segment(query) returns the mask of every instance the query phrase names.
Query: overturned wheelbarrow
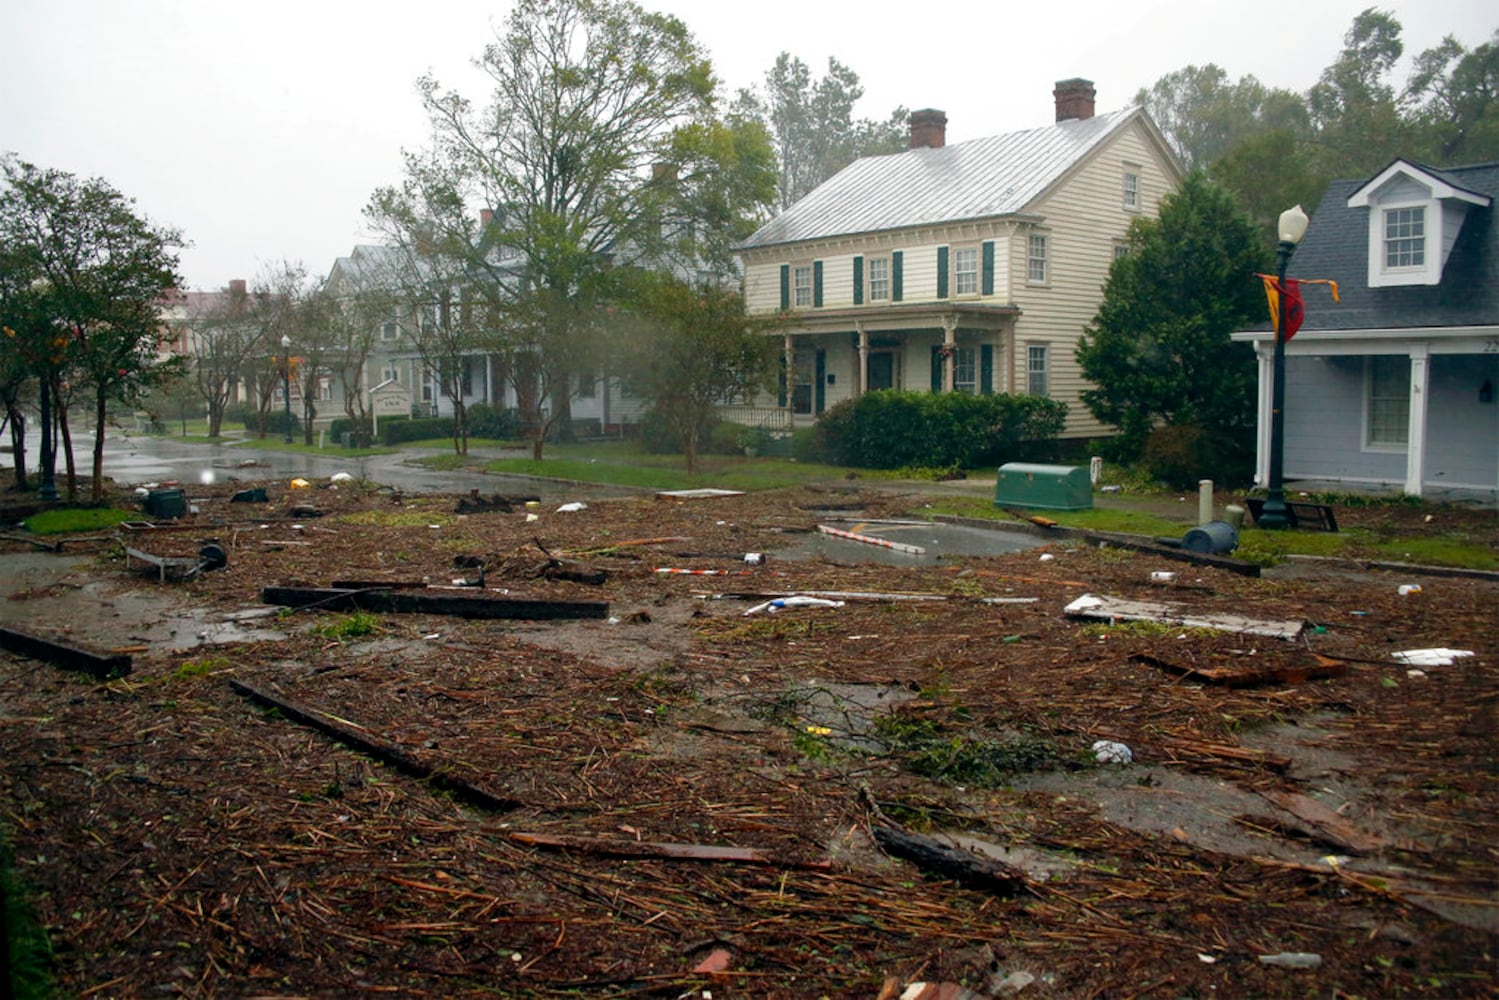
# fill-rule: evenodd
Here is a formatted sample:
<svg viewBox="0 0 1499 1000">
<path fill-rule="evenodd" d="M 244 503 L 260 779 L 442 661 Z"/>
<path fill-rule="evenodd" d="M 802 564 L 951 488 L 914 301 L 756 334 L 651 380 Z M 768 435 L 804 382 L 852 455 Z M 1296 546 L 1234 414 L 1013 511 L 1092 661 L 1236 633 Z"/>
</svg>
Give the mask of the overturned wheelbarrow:
<svg viewBox="0 0 1499 1000">
<path fill-rule="evenodd" d="M 161 582 L 179 582 L 191 579 L 202 572 L 223 568 L 227 563 L 227 553 L 219 544 L 209 543 L 200 548 L 197 558 L 154 555 L 131 547 L 126 548 L 126 569 L 132 569 L 132 559 L 154 568 Z"/>
</svg>

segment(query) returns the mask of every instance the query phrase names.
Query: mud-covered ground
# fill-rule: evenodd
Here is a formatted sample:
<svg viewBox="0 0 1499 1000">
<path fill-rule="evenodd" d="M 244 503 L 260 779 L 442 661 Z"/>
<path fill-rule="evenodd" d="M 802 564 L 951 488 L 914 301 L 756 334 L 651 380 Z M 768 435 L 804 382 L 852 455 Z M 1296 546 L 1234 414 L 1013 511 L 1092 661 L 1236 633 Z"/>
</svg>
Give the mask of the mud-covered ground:
<svg viewBox="0 0 1499 1000">
<path fill-rule="evenodd" d="M 124 531 L 124 546 L 190 560 L 211 542 L 228 556 L 224 568 L 167 583 L 127 564 L 115 538 L 69 540 L 59 555 L 4 541 L 0 624 L 97 652 L 130 651 L 134 672 L 113 681 L 0 652 L 0 819 L 54 950 L 58 986 L 69 995 L 893 996 L 914 982 L 960 984 L 984 996 L 1494 996 L 1499 938 L 1499 805 L 1494 726 L 1499 697 L 1499 584 L 1487 579 L 1313 566 L 1257 577 L 1069 539 L 999 556 L 869 564 L 873 546 L 816 547 L 818 524 L 927 547 L 931 528 L 879 525 L 921 509 L 921 496 L 811 489 L 733 497 L 601 500 L 569 513 L 548 506 L 456 514 L 457 498 L 267 485 L 268 504 L 229 504 L 227 489 L 196 488 L 184 531 Z M 551 602 L 544 620 L 268 608 L 265 586 L 327 587 L 332 581 L 427 585 L 388 593 Z M 1405 531 L 1467 529 L 1478 546 L 1499 542 L 1493 514 L 1453 508 L 1350 508 L 1338 520 L 1406 518 Z M 1063 610 L 1085 594 L 1165 606 L 1153 616 L 1220 626 L 1076 619 Z M 956 850 L 957 868 L 901 857 L 890 830 Z M 1472 651 L 1446 666 L 1410 667 L 1391 654 L 1432 647 Z M 1132 763 L 1099 763 L 1092 748 L 1103 739 L 1128 746 Z M 786 594 L 815 596 L 840 605 L 751 609 Z M 1318 956 L 1314 969 L 1263 963 L 1287 952 Z M 1292 640 L 1229 629 L 1291 624 Z"/>
</svg>

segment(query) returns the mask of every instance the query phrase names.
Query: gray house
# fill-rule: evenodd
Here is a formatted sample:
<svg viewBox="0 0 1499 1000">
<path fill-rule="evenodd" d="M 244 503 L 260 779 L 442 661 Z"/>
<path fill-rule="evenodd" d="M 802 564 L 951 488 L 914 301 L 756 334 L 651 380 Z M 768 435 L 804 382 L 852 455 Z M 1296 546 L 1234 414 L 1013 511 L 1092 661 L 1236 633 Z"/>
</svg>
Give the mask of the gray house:
<svg viewBox="0 0 1499 1000">
<path fill-rule="evenodd" d="M 1335 279 L 1342 296 L 1339 304 L 1321 286 L 1304 287 L 1305 324 L 1287 344 L 1283 463 L 1286 482 L 1314 480 L 1395 489 L 1411 495 L 1499 495 L 1499 225 L 1495 224 L 1495 198 L 1499 196 L 1499 162 L 1442 170 L 1399 159 L 1370 179 L 1333 182 L 1325 194 L 1291 263 L 1290 278 Z M 1255 344 L 1259 373 L 1258 483 L 1268 483 L 1274 334 L 1268 329 L 1238 332 L 1233 339 Z"/>
</svg>

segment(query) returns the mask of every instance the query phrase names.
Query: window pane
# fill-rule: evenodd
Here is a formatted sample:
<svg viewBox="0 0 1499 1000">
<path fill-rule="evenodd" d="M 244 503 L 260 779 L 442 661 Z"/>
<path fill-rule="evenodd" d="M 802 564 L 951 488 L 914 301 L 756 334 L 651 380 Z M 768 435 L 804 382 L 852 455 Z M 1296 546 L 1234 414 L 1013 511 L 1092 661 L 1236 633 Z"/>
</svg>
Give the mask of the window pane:
<svg viewBox="0 0 1499 1000">
<path fill-rule="evenodd" d="M 1124 204 L 1126 208 L 1134 208 L 1138 206 L 1138 175 L 1133 173 L 1126 173 L 1124 176 Z"/>
<path fill-rule="evenodd" d="M 889 272 L 889 260 L 884 258 L 871 259 L 867 262 L 869 275 L 869 297 L 871 301 L 877 301 L 888 300 L 890 295 Z"/>
<path fill-rule="evenodd" d="M 961 249 L 954 252 L 954 275 L 955 295 L 965 295 L 978 294 L 978 276 L 977 249 Z"/>
<path fill-rule="evenodd" d="M 1368 413 L 1368 445 L 1373 446 L 1405 446 L 1408 440 L 1410 364 L 1409 357 L 1385 356 L 1374 356 L 1370 362 Z"/>
<path fill-rule="evenodd" d="M 1038 283 L 1047 281 L 1047 237 L 1040 235 L 1030 235 L 1029 240 L 1028 263 L 1028 281 Z"/>
<path fill-rule="evenodd" d="M 1048 349 L 1046 345 L 1030 345 L 1027 350 L 1027 391 L 1029 395 L 1044 396 L 1048 395 L 1047 362 Z"/>
<path fill-rule="evenodd" d="M 795 278 L 794 285 L 795 293 L 794 304 L 799 307 L 811 305 L 812 291 L 811 267 L 797 267 L 795 271 Z"/>
<path fill-rule="evenodd" d="M 1424 208 L 1390 209 L 1385 212 L 1385 263 L 1388 268 L 1424 267 Z"/>
<path fill-rule="evenodd" d="M 975 393 L 977 388 L 977 350 L 972 347 L 957 347 L 954 352 L 954 390 L 960 392 Z"/>
</svg>

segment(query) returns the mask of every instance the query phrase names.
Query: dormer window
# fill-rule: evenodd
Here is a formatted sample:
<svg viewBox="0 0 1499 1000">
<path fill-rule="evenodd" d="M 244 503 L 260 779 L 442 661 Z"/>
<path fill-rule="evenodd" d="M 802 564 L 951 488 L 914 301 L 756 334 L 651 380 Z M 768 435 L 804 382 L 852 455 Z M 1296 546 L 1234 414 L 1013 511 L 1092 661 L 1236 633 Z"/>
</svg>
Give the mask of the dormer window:
<svg viewBox="0 0 1499 1000">
<path fill-rule="evenodd" d="M 1400 269 L 1421 268 L 1425 266 L 1425 207 L 1388 209 L 1384 213 L 1384 266 L 1387 271 Z"/>
<path fill-rule="evenodd" d="M 1490 197 L 1457 186 L 1447 175 L 1398 159 L 1347 198 L 1348 208 L 1368 208 L 1368 234 L 1367 281 L 1370 288 L 1440 284 L 1445 263 L 1471 210 L 1491 207 Z"/>
</svg>

